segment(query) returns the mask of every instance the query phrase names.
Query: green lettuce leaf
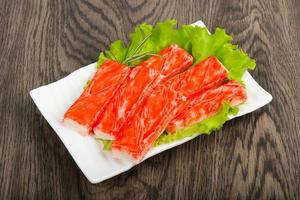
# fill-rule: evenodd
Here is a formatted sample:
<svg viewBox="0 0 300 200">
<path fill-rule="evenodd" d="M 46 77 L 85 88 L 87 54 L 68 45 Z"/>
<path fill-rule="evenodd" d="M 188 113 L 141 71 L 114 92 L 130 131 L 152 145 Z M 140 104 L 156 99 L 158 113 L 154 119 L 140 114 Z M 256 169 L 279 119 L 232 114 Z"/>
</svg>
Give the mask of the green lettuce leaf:
<svg viewBox="0 0 300 200">
<path fill-rule="evenodd" d="M 110 59 L 115 60 L 119 62 L 123 62 L 123 61 L 125 57 L 127 52 L 127 48 L 124 47 L 124 45 L 123 41 L 119 40 L 118 40 L 114 42 L 110 45 L 110 50 L 107 50 L 103 52 L 101 52 L 99 58 L 98 57 L 97 67 L 101 66 L 105 60 Z"/>
<path fill-rule="evenodd" d="M 225 102 L 224 102 L 222 106 L 222 110 L 215 115 L 204 120 L 189 127 L 183 128 L 176 131 L 175 133 L 169 134 L 165 132 L 155 141 L 154 146 L 159 146 L 159 145 L 168 143 L 186 138 L 187 137 L 191 137 L 195 135 L 205 134 L 209 134 L 213 131 L 220 129 L 223 125 L 229 118 L 228 116 L 237 114 L 239 108 L 235 107 L 231 107 L 229 103 Z"/>
<path fill-rule="evenodd" d="M 118 40 L 111 44 L 109 50 L 100 53 L 97 66 L 100 66 L 107 59 L 115 60 L 133 67 L 135 66 L 153 54 L 157 54 L 158 52 L 172 44 L 177 44 L 191 54 L 194 58 L 195 64 L 210 56 L 216 56 L 229 71 L 229 79 L 241 81 L 242 76 L 247 69 L 254 69 L 256 64 L 254 60 L 249 57 L 243 50 L 232 44 L 232 37 L 226 33 L 224 29 L 216 28 L 214 33 L 210 34 L 207 28 L 189 25 L 183 25 L 178 28 L 176 20 L 170 20 L 157 23 L 155 27 L 146 23 L 144 23 L 137 27 L 129 37 L 129 42 L 126 46 L 122 41 Z M 129 62 L 131 58 L 135 58 L 133 61 Z"/>
<path fill-rule="evenodd" d="M 255 60 L 251 59 L 243 50 L 238 48 L 238 46 L 230 44 L 226 44 L 221 47 L 216 54 L 216 56 L 229 71 L 229 79 L 234 80 L 240 81 L 241 83 L 241 79 L 246 70 L 249 69 L 253 70 L 255 68 L 256 64 Z"/>
<path fill-rule="evenodd" d="M 96 138 L 96 140 L 100 142 L 102 145 L 102 149 L 106 151 L 110 151 L 111 150 L 111 146 L 113 141 L 111 140 L 107 140 Z"/>
<path fill-rule="evenodd" d="M 90 84 L 91 80 L 87 80 L 83 88 L 84 89 L 86 89 L 89 84 Z"/>
<path fill-rule="evenodd" d="M 222 108 L 220 112 L 219 112 L 215 115 L 204 120 L 189 127 L 183 128 L 178 130 L 174 133 L 170 134 L 165 131 L 159 138 L 155 141 L 154 146 L 158 146 L 164 144 L 170 143 L 176 141 L 189 137 L 191 137 L 195 135 L 205 134 L 209 134 L 216 130 L 220 129 L 223 125 L 229 118 L 229 115 L 235 115 L 239 112 L 237 107 L 231 107 L 229 103 L 225 102 L 222 104 Z M 101 140 L 103 139 L 99 140 L 102 144 L 103 146 L 103 150 L 111 150 L 112 141 L 110 140 Z"/>
</svg>

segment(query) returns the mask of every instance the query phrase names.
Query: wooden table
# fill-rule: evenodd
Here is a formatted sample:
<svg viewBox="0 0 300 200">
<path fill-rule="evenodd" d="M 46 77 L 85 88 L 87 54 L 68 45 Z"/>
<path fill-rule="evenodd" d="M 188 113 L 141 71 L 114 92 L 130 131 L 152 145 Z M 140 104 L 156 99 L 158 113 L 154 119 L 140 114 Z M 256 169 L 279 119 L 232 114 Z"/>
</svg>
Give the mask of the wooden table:
<svg viewBox="0 0 300 200">
<path fill-rule="evenodd" d="M 173 1 L 162 0 L 116 1 L 53 0 L 35 1 L 0 0 L 0 83 L 1 87 L 0 100 L 0 193 L 1 199 L 17 198 L 40 199 L 118 199 L 123 197 L 127 199 L 222 199 L 226 198 L 233 199 L 300 199 L 300 193 L 300 79 L 300 0 L 230 1 L 179 0 Z M 117 39 L 127 40 L 127 36 L 135 26 L 143 22 L 155 23 L 170 18 L 189 24 L 201 18 L 212 31 L 218 26 L 225 27 L 228 32 L 234 35 L 234 41 L 257 60 L 257 69 L 252 72 L 254 78 L 275 97 L 270 104 L 252 113 L 229 122 L 219 131 L 209 136 L 203 136 L 152 158 L 123 174 L 96 185 L 89 183 L 77 166 L 62 143 L 34 105 L 28 93 L 31 89 L 47 84 L 62 78 L 80 67 L 96 61 L 100 51 L 105 49 L 111 42 Z"/>
</svg>

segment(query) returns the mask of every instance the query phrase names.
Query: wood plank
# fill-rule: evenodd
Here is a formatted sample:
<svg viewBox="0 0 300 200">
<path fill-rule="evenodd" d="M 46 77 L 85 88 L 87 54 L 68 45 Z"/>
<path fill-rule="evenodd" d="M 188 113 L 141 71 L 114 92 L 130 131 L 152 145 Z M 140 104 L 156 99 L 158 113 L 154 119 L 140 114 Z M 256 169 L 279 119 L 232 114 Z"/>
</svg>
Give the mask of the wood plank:
<svg viewBox="0 0 300 200">
<path fill-rule="evenodd" d="M 0 193 L 1 199 L 19 198 L 76 199 L 113 199 L 117 198 L 134 199 L 245 199 L 300 199 L 300 123 L 300 72 L 299 67 L 300 53 L 300 0 L 270 0 L 230 1 L 178 0 L 174 1 L 160 0 L 117 1 L 75 0 L 32 1 L 2 0 L 0 4 L 0 85 L 2 89 L 0 93 Z M 100 51 L 105 49 L 113 41 L 117 39 L 127 40 L 127 36 L 135 26 L 145 21 L 151 23 L 171 18 L 177 19 L 180 23 L 191 23 L 199 19 L 203 20 L 212 31 L 219 26 L 224 28 L 234 36 L 234 41 L 257 60 L 257 69 L 252 73 L 255 79 L 274 96 L 272 103 L 255 112 L 229 122 L 219 131 L 209 136 L 203 136 L 152 158 L 127 172 L 99 184 L 93 185 L 85 178 L 61 142 L 33 104 L 28 92 L 33 88 L 50 83 L 63 77 L 80 67 L 96 61 Z"/>
</svg>

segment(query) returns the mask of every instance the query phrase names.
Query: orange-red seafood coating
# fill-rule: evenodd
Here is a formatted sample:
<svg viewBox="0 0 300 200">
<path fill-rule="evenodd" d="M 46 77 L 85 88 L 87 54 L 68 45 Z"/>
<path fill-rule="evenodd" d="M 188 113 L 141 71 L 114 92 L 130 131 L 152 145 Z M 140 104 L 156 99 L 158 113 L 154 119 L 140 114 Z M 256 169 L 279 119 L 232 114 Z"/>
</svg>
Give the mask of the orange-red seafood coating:
<svg viewBox="0 0 300 200">
<path fill-rule="evenodd" d="M 169 124 L 167 128 L 167 133 L 174 133 L 178 129 L 184 128 L 200 122 L 208 118 L 209 117 L 214 115 L 222 109 L 222 103 L 225 101 L 229 102 L 231 106 L 235 106 L 242 103 L 246 101 L 247 97 L 245 88 L 240 84 L 234 81 L 230 81 L 215 88 L 212 88 L 202 93 L 195 95 L 189 99 L 183 110 L 172 119 Z"/>
<path fill-rule="evenodd" d="M 124 83 L 123 83 L 118 92 L 112 100 L 104 113 L 102 118 L 99 123 L 94 129 L 97 136 L 106 139 L 114 139 L 124 124 L 132 118 L 136 111 L 143 103 L 151 93 L 154 87 L 167 78 L 181 72 L 191 65 L 194 59 L 184 50 L 178 47 L 178 45 L 171 45 L 171 46 L 161 51 L 158 56 L 153 56 L 134 68 Z"/>
<path fill-rule="evenodd" d="M 132 120 L 129 121 L 123 128 L 113 143 L 112 148 L 113 150 L 128 154 L 138 160 L 142 159 L 144 156 L 152 146 L 154 142 L 163 132 L 172 118 L 184 108 L 187 100 L 190 96 L 204 91 L 211 87 L 222 84 L 227 79 L 227 71 L 217 59 L 213 57 L 210 57 L 186 71 L 158 85 L 144 103 L 135 114 Z"/>
<path fill-rule="evenodd" d="M 169 112 L 174 112 L 174 108 L 179 110 L 178 102 L 181 102 L 183 96 L 178 92 L 169 88 L 168 85 L 160 84 L 156 89 L 149 97 L 143 105 L 137 112 L 132 120 L 128 122 L 117 137 L 113 144 L 112 149 L 127 153 L 132 157 L 137 160 L 141 159 L 146 153 L 152 145 L 156 138 L 163 132 L 171 118 L 175 113 L 173 115 Z"/>
<path fill-rule="evenodd" d="M 95 74 L 93 78 L 79 98 L 76 100 L 66 112 L 64 116 L 64 123 L 69 126 L 84 134 L 90 133 L 95 124 L 107 105 L 126 78 L 130 72 L 130 68 L 123 65 L 115 61 L 107 60 L 102 65 Z"/>
<path fill-rule="evenodd" d="M 198 93 L 215 86 L 220 84 L 226 81 L 228 74 L 227 70 L 217 58 L 212 55 L 201 62 L 197 64 L 188 70 L 184 72 L 173 78 L 172 83 L 173 87 L 180 92 L 186 96 L 189 96 Z"/>
</svg>

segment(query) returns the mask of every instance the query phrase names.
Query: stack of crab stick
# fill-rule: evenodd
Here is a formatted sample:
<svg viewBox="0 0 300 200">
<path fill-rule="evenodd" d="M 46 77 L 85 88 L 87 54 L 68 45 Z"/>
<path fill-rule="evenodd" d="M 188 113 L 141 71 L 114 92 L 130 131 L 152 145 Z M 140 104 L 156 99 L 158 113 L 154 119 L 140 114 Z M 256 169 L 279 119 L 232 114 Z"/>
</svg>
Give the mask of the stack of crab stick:
<svg viewBox="0 0 300 200">
<path fill-rule="evenodd" d="M 114 157 L 129 157 L 136 161 L 141 161 L 153 145 L 156 139 L 166 130 L 170 134 L 174 134 L 178 130 L 198 123 L 218 113 L 222 108 L 222 103 L 225 101 L 230 103 L 230 105 L 235 106 L 245 102 L 247 98 L 245 89 L 240 83 L 228 80 L 228 71 L 216 57 L 209 57 L 197 64 L 193 64 L 193 57 L 175 44 L 163 50 L 157 55 L 151 57 L 132 69 L 124 65 L 111 60 L 105 61 L 97 71 L 90 83 L 81 95 L 65 113 L 63 123 L 84 135 L 90 134 L 102 139 L 112 140 L 112 149 Z"/>
</svg>

